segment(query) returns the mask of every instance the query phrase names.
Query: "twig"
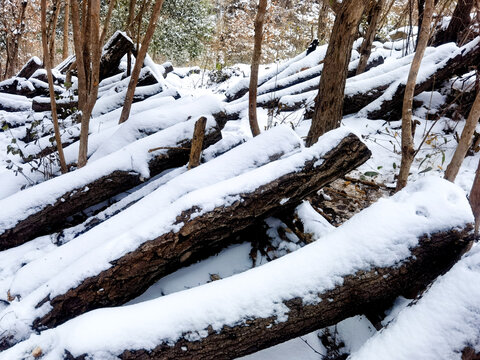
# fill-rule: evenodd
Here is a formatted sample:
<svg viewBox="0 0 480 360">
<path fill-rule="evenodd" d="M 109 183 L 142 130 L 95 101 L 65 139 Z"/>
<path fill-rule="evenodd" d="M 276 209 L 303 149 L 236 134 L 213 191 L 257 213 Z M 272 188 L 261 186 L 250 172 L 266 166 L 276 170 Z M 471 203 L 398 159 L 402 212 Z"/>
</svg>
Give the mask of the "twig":
<svg viewBox="0 0 480 360">
<path fill-rule="evenodd" d="M 149 149 L 148 152 L 150 153 L 159 150 L 190 150 L 190 148 L 180 147 L 156 147 L 158 148 Z"/>
</svg>

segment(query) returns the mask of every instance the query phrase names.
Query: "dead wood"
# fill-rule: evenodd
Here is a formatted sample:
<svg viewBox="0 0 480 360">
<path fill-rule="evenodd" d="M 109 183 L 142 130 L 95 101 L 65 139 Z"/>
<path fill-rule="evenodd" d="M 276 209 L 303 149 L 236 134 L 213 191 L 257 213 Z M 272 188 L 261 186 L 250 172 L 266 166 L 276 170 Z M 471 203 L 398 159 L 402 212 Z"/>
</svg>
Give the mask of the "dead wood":
<svg viewBox="0 0 480 360">
<path fill-rule="evenodd" d="M 17 73 L 16 77 L 24 78 L 28 79 L 31 76 L 38 70 L 42 68 L 42 64 L 39 60 L 39 59 L 34 57 L 27 61 L 20 71 Z"/>
<path fill-rule="evenodd" d="M 104 47 L 100 63 L 100 81 L 121 72 L 118 67 L 123 56 L 129 51 L 136 55 L 136 51 L 133 42 L 120 32 L 116 32 L 108 41 L 105 47 Z M 68 60 L 63 63 L 58 69 L 60 72 L 65 74 L 70 67 L 76 60 L 75 56 L 71 56 Z"/>
<path fill-rule="evenodd" d="M 208 336 L 199 340 L 189 340 L 188 332 L 173 344 L 159 343 L 154 349 L 140 350 L 125 349 L 120 358 L 126 360 L 179 359 L 230 359 L 240 357 L 337 323 L 344 319 L 355 315 L 367 313 L 372 310 L 392 302 L 398 295 L 417 293 L 427 287 L 435 278 L 448 270 L 470 246 L 472 239 L 472 226 L 468 225 L 462 229 L 453 229 L 419 237 L 419 244 L 411 250 L 411 255 L 406 261 L 391 267 L 376 268 L 369 271 L 360 271 L 344 277 L 342 283 L 333 289 L 317 294 L 319 301 L 315 304 L 306 304 L 299 298 L 284 299 L 284 304 L 289 308 L 287 321 L 277 321 L 277 317 L 246 319 L 245 323 L 234 326 L 224 326 L 218 333 L 208 326 Z M 83 359 L 89 354 L 85 354 L 75 359 Z M 201 329 L 192 329 L 193 333 Z M 464 357 L 471 360 L 476 357 Z"/>
<path fill-rule="evenodd" d="M 92 182 L 72 191 L 65 193 L 56 200 L 53 205 L 48 205 L 22 220 L 12 227 L 4 229 L 0 237 L 0 250 L 6 249 L 20 245 L 36 237 L 54 232 L 65 226 L 65 220 L 78 212 L 108 199 L 117 194 L 134 187 L 143 181 L 141 175 L 132 171 L 123 171 L 117 170 Z M 191 148 L 191 139 L 187 138 L 179 142 L 179 147 L 170 150 L 152 158 L 149 162 L 150 175 L 154 176 L 167 169 L 184 165 L 188 162 L 189 151 L 181 148 Z M 214 144 L 221 139 L 221 127 L 216 127 L 205 136 L 204 147 Z"/>
<path fill-rule="evenodd" d="M 189 161 L 188 165 L 188 169 L 196 168 L 200 163 L 201 156 L 201 152 L 203 148 L 203 144 L 207 119 L 205 117 L 201 117 L 195 124 L 195 126 L 192 140 L 191 145 Z"/>
<path fill-rule="evenodd" d="M 414 96 L 426 91 L 431 91 L 441 86 L 443 82 L 454 76 L 458 76 L 464 74 L 477 66 L 480 61 L 480 43 L 469 49 L 466 49 L 461 53 L 449 59 L 443 67 L 423 81 L 416 84 L 414 92 Z M 405 89 L 405 85 L 399 85 L 390 100 L 386 100 L 382 102 L 378 109 L 370 111 L 366 116 L 370 119 L 397 120 L 401 118 L 401 111 Z M 366 89 L 361 93 L 344 96 L 343 115 L 355 113 L 359 111 L 370 103 L 379 98 L 392 83 L 388 83 L 381 86 L 370 89 Z M 280 109 L 286 111 L 297 110 L 305 106 L 305 102 L 301 101 L 290 106 L 279 104 Z M 307 108 L 305 118 L 311 118 L 313 111 Z"/>
<path fill-rule="evenodd" d="M 305 197 L 366 161 L 371 154 L 367 147 L 353 134 L 349 134 L 334 148 L 322 157 L 323 162 L 318 166 L 318 157 L 305 162 L 302 169 L 289 173 L 259 187 L 251 192 L 237 194 L 243 199 L 227 206 L 221 206 L 204 214 L 191 217 L 197 209 L 193 208 L 178 215 L 177 224 L 184 224 L 178 232 L 170 232 L 144 243 L 135 250 L 128 253 L 113 262 L 110 268 L 86 279 L 76 287 L 51 299 L 47 298 L 43 302 L 49 302 L 52 308 L 46 315 L 35 320 L 34 325 L 37 329 L 56 326 L 80 314 L 99 307 L 120 305 L 139 295 L 160 278 L 213 252 L 227 245 L 232 235 L 246 228 L 257 221 L 287 207 L 294 207 Z M 281 199 L 290 199 L 282 206 Z"/>
</svg>

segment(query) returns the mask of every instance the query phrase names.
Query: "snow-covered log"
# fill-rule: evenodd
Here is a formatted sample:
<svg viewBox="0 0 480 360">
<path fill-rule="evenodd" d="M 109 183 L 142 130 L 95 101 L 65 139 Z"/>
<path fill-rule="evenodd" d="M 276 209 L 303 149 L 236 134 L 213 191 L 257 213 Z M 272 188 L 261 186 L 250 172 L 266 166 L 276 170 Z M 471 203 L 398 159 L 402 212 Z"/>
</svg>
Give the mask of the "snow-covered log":
<svg viewBox="0 0 480 360">
<path fill-rule="evenodd" d="M 35 56 L 30 59 L 25 64 L 17 74 L 16 77 L 29 79 L 28 78 L 31 76 L 38 70 L 42 68 L 43 64 L 41 60 L 37 57 Z"/>
<path fill-rule="evenodd" d="M 410 64 L 413 54 L 392 62 L 388 62 L 360 75 L 347 80 L 345 91 L 343 114 L 346 115 L 361 111 L 362 115 L 371 119 L 399 119 L 403 98 L 403 94 Z M 426 54 L 422 62 L 415 91 L 415 95 L 434 88 L 450 78 L 468 72 L 470 67 L 474 66 L 480 62 L 480 39 L 478 38 L 460 48 L 452 44 L 446 44 L 434 49 L 427 49 Z M 313 107 L 313 101 L 319 91 L 312 90 L 298 94 L 282 94 L 278 105 L 280 110 L 287 111 L 296 110 L 306 106 Z"/>
<path fill-rule="evenodd" d="M 436 277 L 448 269 L 471 244 L 473 216 L 464 192 L 457 186 L 442 179 L 430 177 L 410 185 L 389 199 L 383 199 L 319 240 L 293 253 L 247 272 L 205 285 L 127 307 L 100 309 L 78 317 L 62 325 L 33 336 L 1 354 L 0 359 L 28 359 L 35 349 L 51 359 L 119 358 L 124 359 L 230 359 L 245 355 L 338 322 L 343 319 L 389 303 L 397 296 L 405 292 L 411 293 L 424 288 Z M 460 276 L 463 285 L 475 286 L 478 275 L 478 263 L 468 263 L 462 274 L 477 274 L 466 279 Z M 471 334 L 478 334 L 477 311 L 472 308 L 458 311 L 472 314 L 471 325 L 476 328 Z M 413 341 L 417 340 L 418 332 L 408 329 L 400 335 Z M 465 297 L 466 304 L 473 304 L 479 297 Z M 442 311 L 434 314 L 440 318 L 450 315 Z M 445 325 L 460 326 L 457 322 L 443 321 Z M 386 357 L 391 358 L 392 352 L 386 347 Z M 416 322 L 423 322 L 421 318 L 415 318 Z M 432 331 L 436 330 L 434 321 Z"/>
<path fill-rule="evenodd" d="M 480 247 L 477 243 L 449 272 L 437 279 L 419 300 L 402 310 L 396 318 L 384 329 L 373 337 L 348 359 L 355 360 L 367 360 L 385 359 L 398 360 L 421 359 L 427 360 L 446 359 L 453 359 L 472 360 L 480 358 L 480 289 Z"/>
<path fill-rule="evenodd" d="M 82 257 L 62 274 L 55 272 L 60 278 L 48 281 L 27 296 L 18 304 L 13 304 L 9 311 L 14 311 L 17 306 L 24 307 L 15 327 L 24 329 L 24 321 L 35 328 L 53 327 L 75 316 L 99 307 L 119 305 L 139 295 L 159 278 L 205 255 L 209 254 L 232 241 L 231 234 L 244 229 L 261 217 L 268 216 L 283 207 L 296 205 L 306 196 L 333 180 L 365 162 L 370 157 L 370 151 L 360 140 L 347 129 L 342 128 L 325 135 L 316 145 L 243 174 L 188 193 L 163 208 L 159 202 L 164 202 L 162 189 L 128 209 L 132 213 L 147 202 L 154 202 L 152 212 L 143 222 L 130 223 L 130 230 L 111 238 L 98 238 L 103 244 L 84 255 L 89 261 L 89 265 L 83 262 Z M 202 176 L 215 180 L 218 175 L 200 166 L 192 170 L 202 174 L 202 170 L 208 172 Z M 76 245 L 86 246 L 81 237 L 64 245 L 68 248 Z M 17 335 L 7 331 L 2 338 L 8 344 L 10 335 L 17 339 Z M 227 166 L 221 172 L 235 170 Z M 31 318 L 25 317 L 25 311 L 30 313 Z M 74 253 L 66 256 L 79 256 Z M 44 271 L 53 271 L 44 267 Z M 108 221 L 103 225 L 108 228 Z M 92 268 L 91 261 L 96 264 Z"/>
<path fill-rule="evenodd" d="M 31 100 L 23 96 L 17 95 L 12 94 L 0 93 L 0 110 L 4 110 L 10 112 L 14 112 L 27 111 L 31 109 Z"/>
<path fill-rule="evenodd" d="M 327 47 L 326 45 L 315 48 L 317 49 L 307 55 L 307 51 L 303 52 L 294 58 L 276 66 L 265 74 L 260 76 L 258 80 L 258 86 L 260 87 L 268 82 L 275 82 L 280 79 L 287 77 L 307 68 L 317 67 L 320 61 L 322 61 L 326 53 Z M 233 101 L 241 98 L 248 93 L 249 83 L 249 77 L 241 80 L 227 90 L 226 94 L 227 101 Z"/>
<path fill-rule="evenodd" d="M 126 36 L 126 34 L 120 31 L 116 31 L 112 37 L 108 40 L 103 49 L 100 65 L 100 81 L 120 72 L 119 69 L 120 62 L 123 56 L 129 51 L 134 54 L 136 53 L 134 45 L 131 39 Z M 69 68 L 76 60 L 75 56 L 71 56 L 58 65 L 56 69 L 62 73 L 66 73 Z"/>
<path fill-rule="evenodd" d="M 76 171 L 68 173 L 20 192 L 0 201 L 1 206 L 8 210 L 2 212 L 0 216 L 0 249 L 5 249 L 19 245 L 40 235 L 47 234 L 62 226 L 67 217 L 118 194 L 139 184 L 145 179 L 155 175 L 169 168 L 177 167 L 188 163 L 189 151 L 194 125 L 196 118 L 170 127 L 153 135 L 137 141 Z M 205 148 L 221 139 L 221 129 L 210 116 L 207 126 L 204 143 Z M 171 148 L 148 153 L 148 150 L 159 146 Z"/>
</svg>

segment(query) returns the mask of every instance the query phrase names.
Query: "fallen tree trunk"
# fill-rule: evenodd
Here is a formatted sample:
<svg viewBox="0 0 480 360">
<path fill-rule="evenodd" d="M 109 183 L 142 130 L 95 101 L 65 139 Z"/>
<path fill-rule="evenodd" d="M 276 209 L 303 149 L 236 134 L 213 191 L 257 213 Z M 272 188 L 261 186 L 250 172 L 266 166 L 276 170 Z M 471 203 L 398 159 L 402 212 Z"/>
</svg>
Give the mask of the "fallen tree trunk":
<svg viewBox="0 0 480 360">
<path fill-rule="evenodd" d="M 34 192 L 42 192 L 43 187 L 48 188 L 51 182 L 58 183 L 58 187 L 66 189 L 64 193 L 58 194 L 55 199 L 47 199 L 40 207 L 34 203 L 31 207 L 27 204 L 23 212 L 23 219 L 19 220 L 0 219 L 2 233 L 0 235 L 0 250 L 6 249 L 20 245 L 38 236 L 47 234 L 62 228 L 66 218 L 82 210 L 112 197 L 141 183 L 144 178 L 140 172 L 135 170 L 132 163 L 131 169 L 116 169 L 115 165 L 109 164 L 111 158 L 119 160 L 113 154 L 102 159 L 106 168 L 113 169 L 99 177 L 88 175 L 89 168 L 81 171 L 81 173 L 94 178 L 72 188 L 68 185 L 65 176 L 50 180 L 26 190 Z M 158 137 L 161 145 L 172 148 L 153 153 L 148 157 L 146 166 L 149 170 L 149 175 L 153 176 L 167 169 L 187 164 L 189 157 L 189 151 L 194 123 L 193 121 L 188 121 L 169 128 L 150 137 L 147 141 Z M 211 122 L 205 134 L 204 147 L 211 145 L 221 139 L 221 127 L 216 125 Z M 179 139 L 175 137 L 170 141 L 171 134 L 176 131 L 184 131 L 184 135 Z M 66 175 L 73 179 L 77 176 L 81 177 L 79 170 Z M 149 149 L 144 149 L 140 142 L 140 151 L 146 153 Z M 23 192 L 17 195 L 23 199 L 26 196 Z M 11 196 L 4 201 L 13 201 Z M 136 142 L 130 148 L 135 149 Z"/>
<path fill-rule="evenodd" d="M 172 226 L 183 224 L 178 231 L 171 231 L 145 241 L 137 249 L 109 262 L 113 265 L 94 276 L 84 279 L 81 283 L 64 293 L 51 298 L 47 296 L 38 306 L 46 302 L 52 306 L 46 314 L 34 320 L 34 328 L 53 327 L 75 316 L 99 307 L 120 305 L 139 295 L 158 279 L 191 262 L 226 245 L 224 242 L 234 233 L 244 229 L 261 217 L 268 216 L 284 206 L 295 206 L 306 196 L 366 161 L 370 155 L 368 148 L 355 136 L 343 130 L 330 135 L 335 141 L 326 142 L 332 147 L 336 141 L 337 145 L 330 149 L 321 144 L 311 151 L 307 150 L 300 153 L 258 169 L 248 174 L 255 178 L 259 175 L 295 161 L 296 167 L 281 171 L 286 173 L 278 177 L 271 174 L 268 181 L 258 183 L 255 190 L 234 190 L 240 180 L 233 178 L 229 180 L 229 185 L 222 185 L 228 199 L 238 196 L 241 200 L 231 204 L 219 206 L 203 214 L 196 216 L 197 209 L 202 206 L 193 201 L 190 208 L 183 211 L 175 216 L 176 220 Z"/>
<path fill-rule="evenodd" d="M 31 102 L 26 97 L 12 94 L 0 94 L 0 110 L 4 110 L 10 112 L 14 112 L 27 111 L 31 109 Z"/>
<path fill-rule="evenodd" d="M 127 359 L 230 359 L 245 355 L 338 322 L 343 319 L 388 304 L 400 294 L 412 294 L 424 289 L 435 277 L 449 269 L 471 244 L 473 238 L 472 225 L 473 217 L 464 193 L 459 187 L 438 178 L 426 178 L 408 187 L 399 194 L 375 204 L 356 216 L 342 227 L 326 234 L 322 239 L 280 259 L 239 275 L 128 307 L 101 309 L 82 316 L 56 328 L 32 337 L 4 353 L 5 358 L 26 359 L 37 346 L 45 354 L 67 355 L 67 359 L 83 359 L 98 356 Z M 70 341 L 69 334 L 76 334 L 82 341 Z M 438 316 L 444 317 L 445 313 L 432 311 Z M 479 266 L 470 266 L 476 273 Z M 475 321 L 470 321 L 471 326 L 476 327 Z M 457 303 L 446 302 L 449 307 Z M 97 325 L 92 328 L 92 320 Z"/>
<path fill-rule="evenodd" d="M 315 305 L 305 305 L 301 298 L 295 298 L 282 302 L 288 309 L 288 321 L 277 321 L 277 317 L 257 318 L 249 319 L 246 324 L 234 326 L 225 326 L 218 332 L 207 328 L 208 336 L 200 340 L 192 341 L 186 336 L 175 342 L 173 346 L 163 343 L 153 349 L 145 350 L 126 349 L 119 357 L 125 360 L 182 359 L 230 359 L 240 357 L 309 333 L 318 329 L 333 325 L 349 317 L 365 313 L 382 305 L 392 303 L 400 294 L 412 294 L 426 288 L 431 281 L 450 268 L 472 242 L 471 226 L 460 231 L 452 230 L 424 236 L 420 238 L 418 247 L 412 250 L 412 259 L 398 267 L 377 268 L 370 271 L 361 271 L 343 278 L 343 284 L 332 290 L 318 294 L 319 303 Z"/>
<path fill-rule="evenodd" d="M 16 77 L 25 78 L 27 79 L 34 74 L 37 70 L 41 69 L 43 65 L 41 60 L 37 57 L 35 56 L 30 59 L 27 62 L 17 74 Z"/>
<path fill-rule="evenodd" d="M 401 116 L 401 110 L 405 85 L 400 81 L 394 82 L 395 77 L 387 78 L 379 84 L 369 88 L 367 73 L 360 75 L 362 80 L 355 81 L 356 77 L 347 82 L 344 99 L 343 115 L 351 114 L 362 110 L 362 115 L 371 119 L 398 120 Z M 437 50 L 424 59 L 431 58 L 434 63 L 438 60 L 436 67 L 421 67 L 420 74 L 425 77 L 417 83 L 414 94 L 417 95 L 424 91 L 430 91 L 440 86 L 445 81 L 456 75 L 461 75 L 480 62 L 480 47 L 479 40 L 477 39 L 463 47 L 456 50 L 446 59 L 443 53 L 436 54 Z M 307 106 L 306 118 L 311 118 L 313 111 L 312 107 L 315 91 L 295 96 L 285 96 L 280 99 L 278 107 L 282 111 L 293 111 Z M 371 105 L 371 109 L 366 106 L 378 100 L 379 104 Z M 398 67 L 390 71 L 398 71 Z M 403 63 L 404 59 L 398 61 Z"/>
<path fill-rule="evenodd" d="M 477 246 L 472 249 L 444 275 L 437 279 L 419 299 L 403 309 L 383 331 L 377 333 L 357 351 L 353 353 L 349 359 L 356 360 L 376 360 L 385 359 L 385 354 L 393 354 L 392 349 L 401 348 L 401 356 L 392 356 L 396 359 L 449 359 L 478 360 L 480 356 L 480 329 L 478 325 L 480 320 L 480 289 L 477 285 L 480 281 L 480 248 Z M 435 334 L 435 336 L 425 336 L 425 334 Z M 402 336 L 410 333 L 414 336 Z"/>
</svg>

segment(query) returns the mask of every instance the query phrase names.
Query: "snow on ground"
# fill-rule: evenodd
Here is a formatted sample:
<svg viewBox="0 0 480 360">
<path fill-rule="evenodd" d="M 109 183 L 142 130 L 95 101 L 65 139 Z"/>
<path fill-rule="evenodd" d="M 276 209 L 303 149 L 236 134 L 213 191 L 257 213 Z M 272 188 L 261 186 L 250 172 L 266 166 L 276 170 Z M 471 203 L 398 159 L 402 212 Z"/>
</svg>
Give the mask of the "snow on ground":
<svg viewBox="0 0 480 360">
<path fill-rule="evenodd" d="M 267 318 L 272 316 L 281 322 L 288 319 L 289 308 L 282 302 L 298 297 L 308 304 L 315 304 L 320 300 L 316 295 L 333 288 L 342 283 L 342 277 L 361 270 L 368 271 L 377 267 L 388 267 L 399 264 L 411 255 L 410 249 L 417 245 L 420 235 L 462 226 L 473 221 L 471 210 L 462 190 L 450 182 L 432 176 L 408 185 L 405 189 L 388 199 L 382 199 L 335 230 L 325 235 L 323 239 L 267 264 L 228 278 L 152 300 L 119 308 L 109 308 L 92 311 L 55 328 L 32 336 L 27 340 L 2 353 L 0 359 L 23 358 L 38 346 L 52 359 L 61 357 L 65 349 L 75 356 L 88 353 L 96 357 L 118 355 L 125 349 L 151 349 L 160 343 L 173 343 L 187 333 L 191 340 L 200 339 L 208 335 L 207 327 L 212 326 L 214 331 L 220 331 L 225 325 L 232 326 L 242 324 L 248 319 L 259 317 Z M 349 345 L 353 351 L 359 347 L 358 343 L 352 341 Z M 472 285 L 468 281 L 463 284 L 467 288 Z M 282 279 L 278 282 L 278 274 L 282 274 Z M 478 302 L 478 298 L 473 298 L 472 303 Z M 478 262 L 473 271 L 479 269 Z"/>
<path fill-rule="evenodd" d="M 437 279 L 433 284 L 414 305 L 404 308 L 389 325 L 369 340 L 359 351 L 352 354 L 350 360 L 360 360 L 391 359 L 406 360 L 417 358 L 420 353 L 423 360 L 450 359 L 460 359 L 462 350 L 469 346 L 480 352 L 480 285 L 480 246 L 477 245 L 468 253 L 446 274 Z"/>
<path fill-rule="evenodd" d="M 389 326 L 377 334 L 368 320 L 360 316 L 345 320 L 327 331 L 337 334 L 339 341 L 345 343 L 344 353 L 353 353 L 352 358 L 373 359 L 375 355 L 371 349 L 379 349 L 378 358 L 391 358 L 394 349 L 398 359 L 416 358 L 407 351 L 420 351 L 423 344 L 432 350 L 433 358 L 442 358 L 440 350 L 455 348 L 451 358 L 457 358 L 465 335 L 478 334 L 473 327 L 470 334 L 455 332 L 450 336 L 453 323 L 477 320 L 479 295 L 472 295 L 472 283 L 478 283 L 478 251 L 475 247 L 454 269 L 438 281 L 415 306 L 408 306 L 410 300 L 400 298 L 382 323 Z M 224 281 L 237 281 L 235 277 L 254 266 L 250 254 L 252 250 L 251 243 L 242 243 L 225 249 L 217 255 L 167 276 L 161 280 L 119 312 L 107 309 L 87 314 L 60 327 L 32 337 L 12 350 L 16 352 L 23 347 L 28 352 L 41 338 L 46 349 L 66 345 L 77 350 L 91 346 L 103 347 L 101 335 L 95 336 L 106 325 L 101 319 L 120 316 L 135 317 L 140 313 L 153 313 L 154 304 L 166 304 L 185 297 L 182 290 L 191 289 L 186 294 L 201 294 L 203 283 L 212 288 L 222 288 Z M 6 290 L 11 289 L 25 296 L 48 282 L 52 273 L 58 272 L 72 260 L 59 260 L 69 253 L 65 244 L 78 244 L 79 256 L 83 253 L 81 241 L 101 234 L 107 228 L 100 225 L 75 240 L 66 234 L 64 246 L 56 247 L 48 236 L 39 238 L 21 246 L 0 253 L 0 299 L 6 299 Z M 426 119 L 427 115 L 436 112 L 447 100 L 443 92 L 425 92 L 415 98 L 424 104 L 414 112 L 418 122 L 415 140 L 417 145 L 427 137 L 412 167 L 411 181 L 421 180 L 429 175 L 442 176 L 456 146 L 454 132 L 461 133 L 463 122 L 456 122 L 443 116 L 435 122 Z M 359 113 L 343 118 L 342 123 L 360 135 L 373 153 L 372 158 L 359 168 L 354 175 L 393 186 L 400 162 L 400 122 L 369 121 Z M 166 85 L 177 90 L 183 98 L 179 104 L 202 103 L 201 96 L 208 95 L 222 101 L 225 91 L 233 91 L 248 83 L 249 66 L 239 64 L 226 82 L 215 84 L 201 69 L 177 68 L 164 79 Z M 385 63 L 360 76 L 348 80 L 347 89 L 353 93 L 383 81 L 394 74 L 406 74 L 411 56 L 401 57 L 406 41 L 399 40 L 385 44 L 386 50 L 377 45 L 377 51 L 388 56 Z M 249 360 L 280 359 L 319 359 L 328 352 L 319 339 L 324 329 L 245 357 Z M 10 142 L 12 133 L 19 138 L 25 130 L 13 128 L 0 134 L 0 199 L 13 194 L 29 182 L 5 168 L 6 160 L 15 158 L 6 154 L 6 147 Z M 329 240 L 337 232 L 305 202 L 297 210 L 306 230 L 314 234 L 319 247 L 332 251 Z M 316 65 L 310 59 L 320 59 L 322 46 L 310 58 L 304 53 L 289 61 L 261 67 L 259 83 L 268 78 L 265 88 L 281 78 L 288 82 L 301 74 L 288 74 L 287 66 L 295 63 L 302 69 Z M 476 154 L 466 157 L 456 181 L 463 191 L 447 189 L 455 194 L 459 207 L 451 210 L 450 215 L 468 217 L 464 194 L 469 192 L 480 156 Z M 265 129 L 283 124 L 293 127 L 300 137 L 306 137 L 311 121 L 302 121 L 303 111 L 274 114 L 258 108 L 260 128 Z M 165 90 L 164 94 L 133 104 L 132 115 L 141 124 L 145 122 L 147 113 L 154 120 L 155 113 L 167 115 L 172 108 L 174 91 Z M 116 132 L 123 131 L 116 124 L 121 108 L 92 119 L 90 155 Z M 250 137 L 248 119 L 243 115 L 240 120 L 227 123 L 223 131 L 224 142 L 203 155 L 211 161 L 221 149 Z M 143 188 L 136 191 L 100 214 L 106 219 L 122 206 L 139 201 L 151 191 L 183 174 L 185 169 L 181 168 L 153 180 Z M 288 243 L 278 237 L 279 219 L 268 219 L 271 238 L 281 250 L 277 255 L 284 255 L 301 247 L 292 236 Z M 29 111 L 15 114 L 0 111 L 0 121 L 6 120 L 13 126 L 24 124 L 25 120 L 41 119 L 48 128 L 49 119 Z M 426 206 L 434 216 L 439 211 L 435 195 L 416 200 L 419 206 Z M 30 108 L 30 99 L 2 94 L 0 100 Z M 441 56 L 427 48 L 426 57 L 431 60 L 426 68 L 427 72 L 442 62 Z M 1 315 L 4 326 L 14 320 L 10 309 L 0 300 Z M 451 86 L 456 89 L 467 86 L 475 79 L 466 75 Z M 146 329 L 140 326 L 131 329 L 138 332 L 126 340 L 121 333 L 118 341 L 131 341 Z M 52 272 L 42 273 L 40 263 L 47 260 L 54 265 Z M 118 227 L 118 234 L 125 230 L 124 216 L 110 223 Z M 65 149 L 71 161 L 75 160 L 77 145 L 73 144 Z M 271 265 L 259 252 L 255 266 Z M 168 330 L 166 325 L 156 330 L 171 334 L 179 329 L 172 325 Z M 406 337 L 400 334 L 421 332 L 422 337 Z M 0 355 L 1 359 L 16 359 L 7 352 Z M 35 183 L 43 177 L 28 173 Z M 6 216 L 7 206 L 0 209 L 0 217 Z M 434 310 L 450 316 L 442 320 Z M 171 320 L 172 315 L 160 313 L 164 320 Z M 167 197 L 167 202 L 174 201 L 178 193 Z M 445 45 L 445 55 L 451 50 L 451 45 Z M 430 184 L 436 180 L 426 179 L 422 184 Z M 187 112 L 178 107 L 182 117 Z M 441 221 L 455 221 L 450 216 Z M 437 194 L 446 195 L 438 187 Z M 348 259 L 342 259 L 341 264 L 348 263 Z M 189 322 L 202 320 L 189 318 Z M 283 75 L 274 77 L 275 72 Z"/>
</svg>

